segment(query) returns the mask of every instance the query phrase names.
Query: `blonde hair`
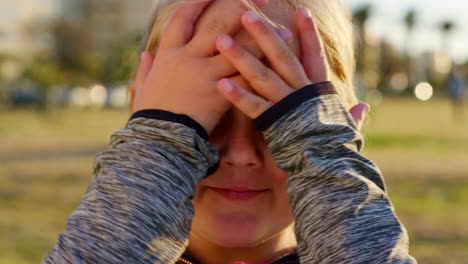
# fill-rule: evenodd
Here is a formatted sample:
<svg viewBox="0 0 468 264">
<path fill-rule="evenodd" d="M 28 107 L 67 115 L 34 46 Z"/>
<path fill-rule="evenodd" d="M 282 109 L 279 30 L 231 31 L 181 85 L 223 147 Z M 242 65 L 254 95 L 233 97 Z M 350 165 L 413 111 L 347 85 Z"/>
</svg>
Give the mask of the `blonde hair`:
<svg viewBox="0 0 468 264">
<path fill-rule="evenodd" d="M 353 28 L 349 13 L 335 0 L 284 0 L 294 12 L 301 7 L 305 7 L 310 9 L 322 39 L 331 74 L 331 79 L 344 103 L 348 109 L 358 103 L 353 84 L 353 78 L 355 66 Z M 146 33 L 142 43 L 142 50 L 146 50 L 154 54 L 158 47 L 160 40 L 161 34 L 171 16 L 177 7 L 181 4 L 182 0 L 155 0 L 153 11 Z M 241 0 L 250 8 L 257 11 L 262 17 L 277 27 L 283 27 L 268 19 L 250 0 Z"/>
</svg>

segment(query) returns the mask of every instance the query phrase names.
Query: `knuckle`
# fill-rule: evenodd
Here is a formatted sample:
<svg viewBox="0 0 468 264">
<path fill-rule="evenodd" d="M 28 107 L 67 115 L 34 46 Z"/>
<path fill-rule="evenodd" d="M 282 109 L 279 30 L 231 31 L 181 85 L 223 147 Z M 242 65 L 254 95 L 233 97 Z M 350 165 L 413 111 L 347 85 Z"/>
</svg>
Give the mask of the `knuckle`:
<svg viewBox="0 0 468 264">
<path fill-rule="evenodd" d="M 231 98 L 232 102 L 238 105 L 241 105 L 244 100 L 246 100 L 246 98 L 244 97 L 246 97 L 244 93 L 237 91 L 235 91 L 232 96 Z"/>
<path fill-rule="evenodd" d="M 296 62 L 297 59 L 294 53 L 289 50 L 285 48 L 281 48 L 277 53 L 277 55 L 276 55 L 279 61 L 284 64 L 290 64 Z"/>
<path fill-rule="evenodd" d="M 231 53 L 233 57 L 239 59 L 243 59 L 248 57 L 248 55 L 247 51 L 239 46 L 235 45 L 233 45 Z"/>
<path fill-rule="evenodd" d="M 270 76 L 269 72 L 267 68 L 263 66 L 264 67 L 260 67 L 253 72 L 251 78 L 250 82 L 255 85 L 256 84 L 262 84 L 268 81 Z"/>
<path fill-rule="evenodd" d="M 257 100 L 253 100 L 251 103 L 250 108 L 250 113 L 255 114 L 257 114 L 263 112 L 263 104 L 261 102 Z"/>
</svg>

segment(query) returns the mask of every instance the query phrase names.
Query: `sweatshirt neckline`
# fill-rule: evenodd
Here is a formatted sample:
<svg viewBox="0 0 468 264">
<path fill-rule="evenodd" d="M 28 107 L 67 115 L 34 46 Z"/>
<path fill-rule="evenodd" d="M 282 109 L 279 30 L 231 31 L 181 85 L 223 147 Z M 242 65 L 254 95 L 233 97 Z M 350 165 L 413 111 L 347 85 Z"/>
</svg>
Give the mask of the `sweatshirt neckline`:
<svg viewBox="0 0 468 264">
<path fill-rule="evenodd" d="M 243 262 L 235 262 L 229 264 L 298 264 L 299 262 L 299 257 L 297 253 L 297 249 L 288 254 L 281 256 L 277 259 L 276 259 L 272 262 L 251 263 Z M 187 260 L 190 264 L 202 264 L 192 257 L 186 253 L 185 253 L 180 257 L 179 261 L 184 264 L 187 264 Z"/>
</svg>

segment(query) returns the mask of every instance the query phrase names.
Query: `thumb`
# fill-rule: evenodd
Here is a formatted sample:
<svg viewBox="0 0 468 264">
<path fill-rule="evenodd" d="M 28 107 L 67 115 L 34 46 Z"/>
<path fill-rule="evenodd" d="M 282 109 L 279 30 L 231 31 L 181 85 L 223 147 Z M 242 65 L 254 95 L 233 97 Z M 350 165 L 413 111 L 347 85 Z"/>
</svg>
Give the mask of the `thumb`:
<svg viewBox="0 0 468 264">
<path fill-rule="evenodd" d="M 365 119 L 370 111 L 371 108 L 369 104 L 367 103 L 359 103 L 351 108 L 349 111 L 352 116 L 358 130 L 361 130 L 363 124 Z"/>
<path fill-rule="evenodd" d="M 151 70 L 154 58 L 152 54 L 147 51 L 143 51 L 145 52 L 141 53 L 139 66 L 138 67 L 136 75 L 136 82 L 135 84 L 137 89 L 141 88 L 144 84 L 150 71 Z"/>
<path fill-rule="evenodd" d="M 154 59 L 153 55 L 149 52 L 147 51 L 143 51 L 145 52 L 141 53 L 140 60 L 136 75 L 135 81 L 133 81 L 130 85 L 130 101 L 132 108 L 133 113 L 135 109 L 133 109 L 136 95 L 143 87 L 152 67 Z"/>
</svg>

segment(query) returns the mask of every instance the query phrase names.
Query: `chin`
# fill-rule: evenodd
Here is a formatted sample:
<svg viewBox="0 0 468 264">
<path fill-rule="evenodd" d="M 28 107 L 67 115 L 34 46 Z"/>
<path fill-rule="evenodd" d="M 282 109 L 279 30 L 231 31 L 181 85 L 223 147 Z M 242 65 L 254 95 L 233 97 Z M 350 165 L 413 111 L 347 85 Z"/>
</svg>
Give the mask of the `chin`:
<svg viewBox="0 0 468 264">
<path fill-rule="evenodd" d="M 192 227 L 194 232 L 205 239 L 219 246 L 227 248 L 244 248 L 256 246 L 266 239 L 269 233 L 268 226 L 268 220 L 259 218 L 255 216 L 243 213 L 227 213 L 229 214 L 217 215 L 201 220 L 202 224 L 195 220 Z"/>
<path fill-rule="evenodd" d="M 271 239 L 286 230 L 294 221 L 285 192 L 284 193 L 284 199 L 274 197 L 283 197 L 283 194 L 267 193 L 250 201 L 226 201 L 211 193 L 199 192 L 193 200 L 195 210 L 195 214 L 193 218 L 191 232 L 196 238 L 212 244 L 219 247 L 228 248 L 251 248 L 259 245 Z"/>
</svg>

